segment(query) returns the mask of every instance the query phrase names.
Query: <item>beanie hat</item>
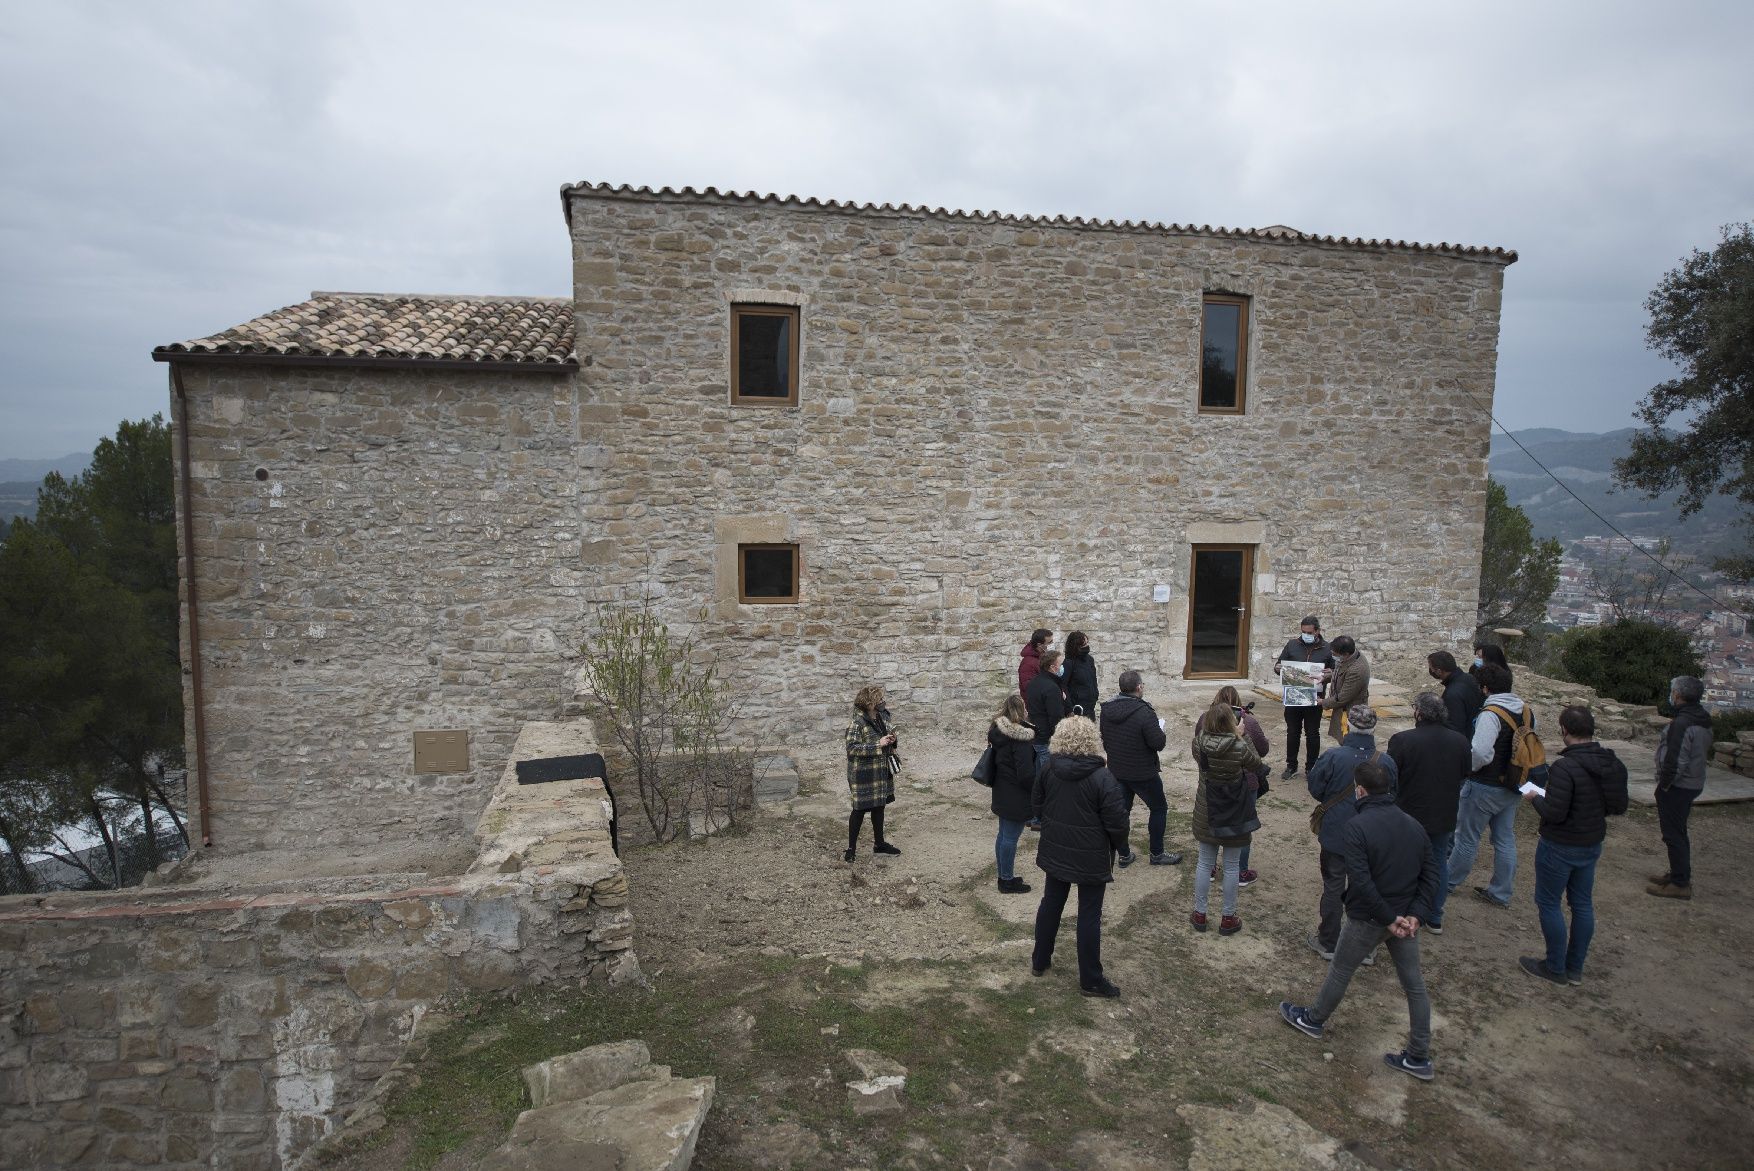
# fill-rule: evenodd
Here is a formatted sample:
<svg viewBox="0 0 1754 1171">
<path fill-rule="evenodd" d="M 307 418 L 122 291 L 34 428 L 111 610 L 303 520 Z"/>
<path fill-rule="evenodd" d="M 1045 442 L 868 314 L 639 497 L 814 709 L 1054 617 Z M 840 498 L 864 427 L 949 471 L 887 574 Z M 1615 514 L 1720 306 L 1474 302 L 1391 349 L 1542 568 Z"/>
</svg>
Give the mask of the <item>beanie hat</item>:
<svg viewBox="0 0 1754 1171">
<path fill-rule="evenodd" d="M 1372 708 L 1365 704 L 1358 704 L 1350 707 L 1346 712 L 1348 726 L 1351 731 L 1362 732 L 1373 730 L 1377 723 L 1378 717 Z"/>
</svg>

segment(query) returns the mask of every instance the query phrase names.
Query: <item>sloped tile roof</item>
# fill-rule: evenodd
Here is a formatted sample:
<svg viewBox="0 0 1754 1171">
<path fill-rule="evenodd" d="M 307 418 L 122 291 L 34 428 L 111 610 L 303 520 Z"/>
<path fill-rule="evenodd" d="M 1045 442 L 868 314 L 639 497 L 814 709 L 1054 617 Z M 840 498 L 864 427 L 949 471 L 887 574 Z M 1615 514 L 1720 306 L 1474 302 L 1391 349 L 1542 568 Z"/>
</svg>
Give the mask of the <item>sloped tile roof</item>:
<svg viewBox="0 0 1754 1171">
<path fill-rule="evenodd" d="M 536 297 L 487 297 L 314 292 L 309 300 L 274 311 L 211 336 L 157 347 L 153 356 L 162 359 L 179 355 L 252 356 L 349 361 L 425 361 L 502 366 L 562 367 L 575 365 L 573 304 L 570 298 Z"/>
<path fill-rule="evenodd" d="M 721 191 L 711 186 L 704 189 L 615 185 L 583 181 L 561 186 L 563 208 L 570 224 L 572 197 L 670 202 L 767 205 L 844 213 L 1022 225 L 1032 227 L 1144 232 L 1300 243 L 1375 250 L 1398 250 L 1455 255 L 1509 264 L 1517 260 L 1517 252 L 1505 248 L 1444 243 L 1426 244 L 1399 240 L 1358 238 L 1307 233 L 1277 225 L 1266 229 L 1232 228 L 1146 221 L 1085 219 L 1081 217 L 1021 215 L 990 211 L 935 208 L 910 204 L 874 204 L 751 192 Z"/>
</svg>

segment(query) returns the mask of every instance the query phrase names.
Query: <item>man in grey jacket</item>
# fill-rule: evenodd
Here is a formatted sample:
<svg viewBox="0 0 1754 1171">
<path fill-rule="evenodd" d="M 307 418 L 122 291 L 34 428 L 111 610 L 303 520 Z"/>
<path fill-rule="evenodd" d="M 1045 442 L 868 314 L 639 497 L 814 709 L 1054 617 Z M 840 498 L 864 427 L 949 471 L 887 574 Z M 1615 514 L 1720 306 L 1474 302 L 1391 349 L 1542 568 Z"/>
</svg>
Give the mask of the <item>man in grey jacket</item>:
<svg viewBox="0 0 1754 1171">
<path fill-rule="evenodd" d="M 1492 877 L 1487 886 L 1473 888 L 1477 898 L 1500 909 L 1511 905 L 1517 859 L 1515 822 L 1519 801 L 1518 785 L 1510 783 L 1508 768 L 1513 746 L 1514 723 L 1524 719 L 1525 701 L 1511 692 L 1512 678 L 1508 669 L 1489 662 L 1479 669 L 1479 678 L 1488 697 L 1476 720 L 1470 754 L 1474 770 L 1461 788 L 1453 849 L 1447 866 L 1451 893 L 1470 876 L 1483 832 L 1490 831 L 1494 857 Z M 1499 717 L 1501 711 L 1511 723 Z M 1532 728 L 1533 712 L 1528 713 Z"/>
<path fill-rule="evenodd" d="M 1657 897 L 1687 899 L 1692 898 L 1690 842 L 1687 825 L 1693 803 L 1703 790 L 1707 765 L 1713 742 L 1711 717 L 1700 703 L 1704 690 L 1701 679 L 1683 675 L 1671 681 L 1670 701 L 1674 716 L 1659 743 L 1656 754 L 1656 801 L 1662 838 L 1669 854 L 1669 870 L 1666 874 L 1652 876 L 1646 892 Z"/>
</svg>

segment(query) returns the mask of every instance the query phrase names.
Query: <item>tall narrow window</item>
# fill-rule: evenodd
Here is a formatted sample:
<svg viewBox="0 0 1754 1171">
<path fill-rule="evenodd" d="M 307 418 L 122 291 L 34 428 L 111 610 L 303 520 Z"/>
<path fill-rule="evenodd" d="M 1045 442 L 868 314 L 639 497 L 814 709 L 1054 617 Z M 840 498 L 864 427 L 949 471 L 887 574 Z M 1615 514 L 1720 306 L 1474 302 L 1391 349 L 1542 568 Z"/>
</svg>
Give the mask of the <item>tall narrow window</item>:
<svg viewBox="0 0 1754 1171">
<path fill-rule="evenodd" d="M 731 351 L 732 403 L 794 405 L 798 402 L 799 338 L 800 313 L 798 307 L 771 305 L 732 305 Z"/>
<path fill-rule="evenodd" d="M 795 544 L 739 544 L 738 552 L 739 601 L 748 604 L 782 604 L 799 602 L 800 548 Z"/>
<path fill-rule="evenodd" d="M 1210 294 L 1204 297 L 1201 354 L 1201 371 L 1199 411 L 1215 413 L 1244 413 L 1246 393 L 1246 364 L 1249 303 L 1246 297 Z"/>
</svg>

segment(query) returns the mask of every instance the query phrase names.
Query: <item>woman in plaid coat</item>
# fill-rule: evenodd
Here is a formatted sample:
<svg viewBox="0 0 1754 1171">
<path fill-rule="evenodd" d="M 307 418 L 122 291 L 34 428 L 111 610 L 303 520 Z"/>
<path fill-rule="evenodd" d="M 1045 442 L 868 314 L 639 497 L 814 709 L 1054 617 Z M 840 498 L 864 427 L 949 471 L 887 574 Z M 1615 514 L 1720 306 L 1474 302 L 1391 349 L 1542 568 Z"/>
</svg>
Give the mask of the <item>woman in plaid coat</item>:
<svg viewBox="0 0 1754 1171">
<path fill-rule="evenodd" d="M 895 752 L 897 736 L 890 723 L 882 688 L 873 685 L 861 688 L 854 700 L 857 715 L 845 734 L 849 786 L 852 808 L 848 823 L 848 846 L 843 857 L 848 864 L 854 861 L 861 826 L 869 812 L 874 838 L 873 853 L 899 856 L 901 850 L 884 840 L 884 808 L 894 800 L 894 776 L 900 765 Z"/>
</svg>

